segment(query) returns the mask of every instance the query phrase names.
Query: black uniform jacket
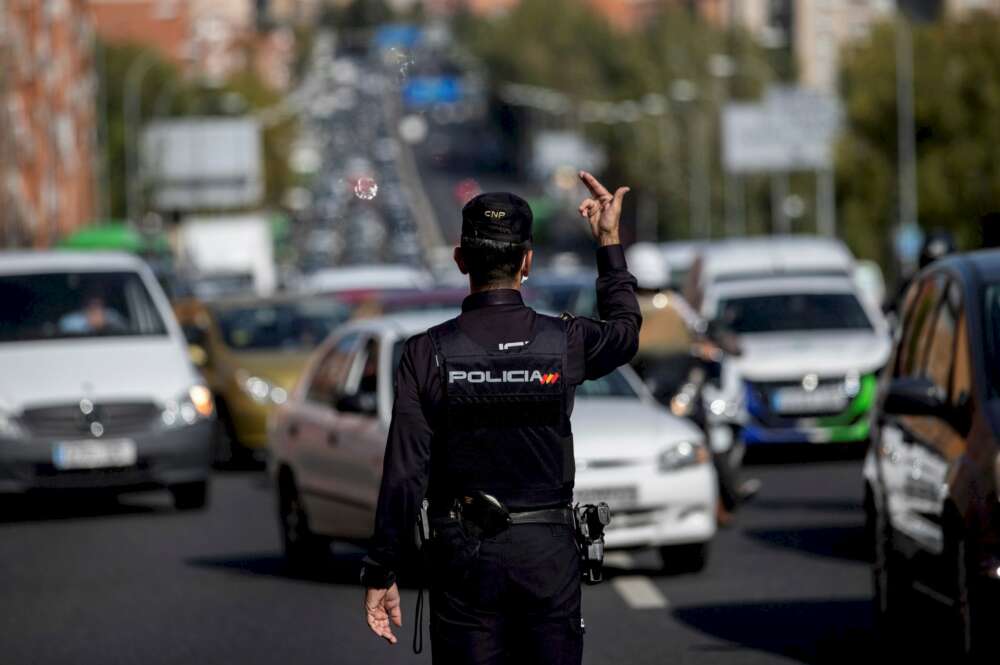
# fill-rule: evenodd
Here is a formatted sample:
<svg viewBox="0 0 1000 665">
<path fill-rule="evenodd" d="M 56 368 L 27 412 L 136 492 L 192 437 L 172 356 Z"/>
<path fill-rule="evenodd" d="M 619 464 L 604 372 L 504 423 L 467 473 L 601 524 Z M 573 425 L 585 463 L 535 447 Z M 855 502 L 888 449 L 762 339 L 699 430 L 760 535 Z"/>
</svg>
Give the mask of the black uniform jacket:
<svg viewBox="0 0 1000 665">
<path fill-rule="evenodd" d="M 425 332 L 407 340 L 396 375 L 396 392 L 384 463 L 374 534 L 366 564 L 390 571 L 399 571 L 401 555 L 409 549 L 420 504 L 427 493 L 434 430 L 442 409 L 444 395 L 431 341 Z M 621 244 L 597 249 L 598 277 L 596 283 L 599 321 L 587 318 L 573 318 L 568 325 L 567 362 L 564 372 L 567 383 L 572 386 L 600 377 L 631 360 L 637 349 L 641 316 L 634 292 L 635 278 L 628 272 Z M 499 343 L 529 338 L 537 313 L 524 304 L 519 292 L 511 288 L 474 293 L 464 300 L 458 322 L 460 329 L 478 343 L 488 348 L 496 348 Z"/>
</svg>

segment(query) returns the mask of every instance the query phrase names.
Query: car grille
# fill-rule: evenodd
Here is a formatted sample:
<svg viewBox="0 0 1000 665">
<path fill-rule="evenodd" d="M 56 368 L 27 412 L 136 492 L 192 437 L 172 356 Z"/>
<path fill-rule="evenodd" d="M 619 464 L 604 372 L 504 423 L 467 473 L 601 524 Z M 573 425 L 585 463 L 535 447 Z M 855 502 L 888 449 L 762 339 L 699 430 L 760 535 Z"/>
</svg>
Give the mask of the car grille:
<svg viewBox="0 0 1000 665">
<path fill-rule="evenodd" d="M 111 402 L 94 404 L 91 413 L 85 415 L 78 404 L 50 406 L 25 410 L 20 420 L 32 435 L 39 437 L 88 437 L 93 435 L 92 423 L 100 423 L 102 436 L 120 436 L 139 433 L 151 429 L 160 417 L 160 410 L 153 402 Z"/>
</svg>

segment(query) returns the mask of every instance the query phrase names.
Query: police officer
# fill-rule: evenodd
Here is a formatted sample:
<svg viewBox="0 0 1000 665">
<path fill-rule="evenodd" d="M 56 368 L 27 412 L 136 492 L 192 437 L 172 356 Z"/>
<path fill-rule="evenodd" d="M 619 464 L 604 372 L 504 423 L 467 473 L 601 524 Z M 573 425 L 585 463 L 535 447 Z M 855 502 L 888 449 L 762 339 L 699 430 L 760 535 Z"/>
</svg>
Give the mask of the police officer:
<svg viewBox="0 0 1000 665">
<path fill-rule="evenodd" d="M 601 320 L 540 315 L 524 304 L 518 288 L 532 268 L 532 213 L 526 202 L 511 193 L 488 193 L 477 196 L 464 207 L 461 242 L 453 255 L 460 271 L 469 276 L 471 290 L 458 317 L 407 340 L 396 376 L 396 391 L 373 539 L 362 570 L 367 623 L 373 632 L 395 645 L 393 626 L 403 625 L 396 578 L 425 496 L 428 501 L 433 535 L 430 545 L 432 662 L 469 665 L 501 663 L 580 664 L 582 656 L 581 571 L 572 518 L 574 459 L 570 421 L 575 385 L 604 375 L 630 360 L 636 351 L 641 318 L 619 238 L 619 222 L 625 186 L 612 194 L 587 172 L 579 173 L 591 195 L 579 207 L 597 242 L 597 303 Z"/>
</svg>

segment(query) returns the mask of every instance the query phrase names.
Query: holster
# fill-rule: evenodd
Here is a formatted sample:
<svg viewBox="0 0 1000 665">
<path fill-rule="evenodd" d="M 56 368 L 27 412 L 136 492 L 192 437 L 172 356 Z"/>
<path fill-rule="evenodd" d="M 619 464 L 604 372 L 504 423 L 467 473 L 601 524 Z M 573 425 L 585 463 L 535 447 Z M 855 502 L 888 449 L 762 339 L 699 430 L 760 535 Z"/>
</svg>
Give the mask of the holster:
<svg viewBox="0 0 1000 665">
<path fill-rule="evenodd" d="M 583 580 L 586 584 L 591 585 L 597 584 L 603 581 L 604 543 L 604 534 L 605 528 L 611 521 L 611 511 L 607 503 L 601 502 L 596 505 L 589 504 L 576 506 L 574 510 L 575 518 L 575 530 L 581 558 L 581 569 Z"/>
</svg>

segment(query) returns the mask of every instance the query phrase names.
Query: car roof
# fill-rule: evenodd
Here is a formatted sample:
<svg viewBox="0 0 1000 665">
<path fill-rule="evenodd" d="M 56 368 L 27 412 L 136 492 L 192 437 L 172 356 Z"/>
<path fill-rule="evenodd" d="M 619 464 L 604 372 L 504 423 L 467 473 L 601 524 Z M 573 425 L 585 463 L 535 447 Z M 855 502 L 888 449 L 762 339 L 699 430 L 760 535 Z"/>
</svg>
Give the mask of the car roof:
<svg viewBox="0 0 1000 665">
<path fill-rule="evenodd" d="M 941 268 L 950 268 L 965 274 L 973 272 L 973 278 L 986 283 L 1000 282 L 1000 249 L 985 249 L 960 254 L 956 254 L 945 257 L 931 264 L 930 269 Z"/>
<path fill-rule="evenodd" d="M 274 305 L 312 301 L 327 301 L 331 303 L 345 304 L 335 295 L 327 295 L 320 293 L 293 291 L 282 291 L 266 296 L 259 296 L 252 294 L 230 295 L 202 300 L 203 304 L 211 308 L 223 310 L 227 309 Z"/>
<path fill-rule="evenodd" d="M 432 284 L 432 278 L 426 270 L 408 265 L 394 264 L 370 264 L 325 268 L 304 277 L 304 282 L 308 290 L 319 291 L 426 287 Z"/>
<path fill-rule="evenodd" d="M 824 276 L 809 276 L 781 275 L 783 276 L 766 277 L 717 283 L 712 286 L 710 290 L 712 295 L 716 298 L 739 296 L 764 295 L 786 293 L 837 293 L 856 292 L 856 284 L 850 277 L 834 275 Z"/>
<path fill-rule="evenodd" d="M 763 236 L 759 237 L 723 240 L 705 245 L 702 251 L 704 266 L 702 270 L 705 282 L 741 279 L 761 274 L 800 273 L 827 274 L 847 274 L 852 270 L 854 259 L 850 252 L 842 242 L 836 239 L 814 236 Z"/>
<path fill-rule="evenodd" d="M 449 319 L 456 317 L 459 313 L 459 309 L 447 308 L 442 309 L 411 311 L 388 314 L 376 317 L 352 320 L 340 328 L 340 332 L 355 331 L 371 332 L 380 334 L 393 333 L 403 337 L 407 337 L 420 333 Z"/>
<path fill-rule="evenodd" d="M 8 275 L 45 273 L 71 271 L 76 272 L 134 271 L 144 270 L 146 264 L 139 258 L 126 252 L 98 251 L 77 252 L 76 251 L 0 251 L 0 274 Z"/>
</svg>

